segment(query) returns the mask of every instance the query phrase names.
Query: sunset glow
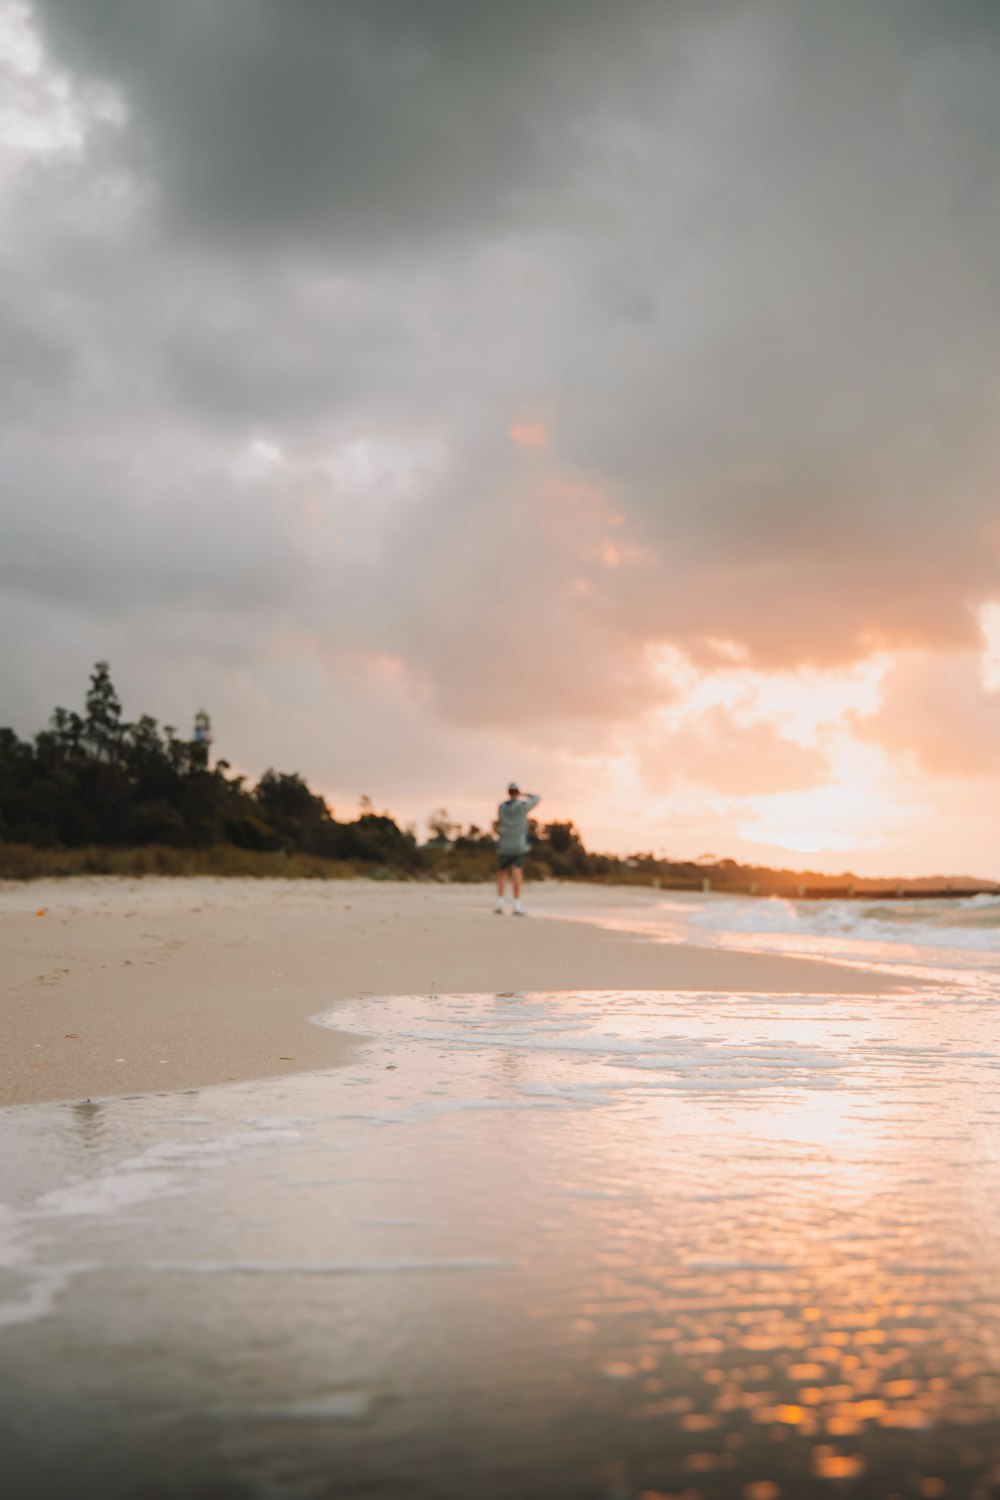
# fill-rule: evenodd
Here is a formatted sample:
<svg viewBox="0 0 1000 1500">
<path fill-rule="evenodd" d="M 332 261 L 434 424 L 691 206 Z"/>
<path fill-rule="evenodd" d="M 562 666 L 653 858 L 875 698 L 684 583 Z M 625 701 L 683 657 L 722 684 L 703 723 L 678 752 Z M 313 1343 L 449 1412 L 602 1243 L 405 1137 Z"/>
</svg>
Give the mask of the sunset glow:
<svg viewBox="0 0 1000 1500">
<path fill-rule="evenodd" d="M 509 428 L 509 435 L 512 442 L 521 447 L 538 449 L 544 447 L 548 439 L 548 434 L 544 422 L 528 420 L 516 423 Z"/>
<path fill-rule="evenodd" d="M 404 38 L 360 7 L 354 50 L 333 45 L 336 18 L 319 19 L 302 99 L 275 120 L 274 157 L 253 147 L 259 79 L 220 21 L 205 42 L 219 86 L 175 72 L 173 44 L 154 45 L 156 67 L 84 35 L 57 4 L 0 2 L 0 189 L 8 232 L 9 418 L 0 423 L 4 535 L 5 715 L 20 733 L 35 732 L 55 701 L 71 702 L 94 659 L 109 658 L 124 696 L 172 723 L 208 704 L 224 755 L 253 779 L 268 765 L 293 763 L 344 812 L 364 793 L 423 832 L 432 807 L 482 826 L 512 772 L 541 792 L 545 818 L 575 820 L 590 847 L 754 858 L 871 873 L 990 872 L 1000 840 L 1000 558 L 995 501 L 996 281 L 995 92 L 973 24 L 943 44 L 943 24 L 924 16 L 906 42 L 870 8 L 814 7 L 800 29 L 779 5 L 578 23 L 567 64 L 562 23 L 495 34 L 469 11 L 469 52 L 400 15 Z M 355 54 L 383 66 L 409 126 L 402 132 L 341 71 Z M 328 146 L 344 131 L 334 100 L 354 100 L 357 161 Z M 458 133 L 440 123 L 473 97 L 482 105 Z M 979 206 L 953 229 L 958 200 Z"/>
<path fill-rule="evenodd" d="M 252 1497 L 262 1500 L 582 1500 L 1000 1500 L 1000 1107 L 1000 0 L 0 0 L 0 946 L 4 984 L 0 1111 L 0 1358 L 9 1500 Z"/>
</svg>

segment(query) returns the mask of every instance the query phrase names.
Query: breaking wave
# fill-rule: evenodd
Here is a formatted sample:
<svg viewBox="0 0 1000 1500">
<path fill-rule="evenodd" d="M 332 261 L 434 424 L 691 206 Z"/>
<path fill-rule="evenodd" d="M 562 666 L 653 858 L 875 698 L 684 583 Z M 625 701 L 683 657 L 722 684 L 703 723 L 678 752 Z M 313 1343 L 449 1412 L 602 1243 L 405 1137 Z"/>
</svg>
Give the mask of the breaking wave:
<svg viewBox="0 0 1000 1500">
<path fill-rule="evenodd" d="M 728 900 L 711 904 L 692 915 L 692 926 L 701 930 L 845 938 L 861 941 L 988 951 L 1000 951 L 1000 895 L 978 895 L 968 898 L 946 898 L 930 900 L 865 900 L 794 901 L 778 897 Z"/>
</svg>

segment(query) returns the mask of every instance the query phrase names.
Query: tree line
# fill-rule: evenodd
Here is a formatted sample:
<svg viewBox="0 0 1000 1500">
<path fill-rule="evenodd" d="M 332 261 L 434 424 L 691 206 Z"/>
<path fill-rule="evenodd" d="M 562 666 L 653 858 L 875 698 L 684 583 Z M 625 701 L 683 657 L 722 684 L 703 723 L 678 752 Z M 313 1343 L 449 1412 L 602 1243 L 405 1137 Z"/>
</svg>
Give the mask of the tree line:
<svg viewBox="0 0 1000 1500">
<path fill-rule="evenodd" d="M 267 769 L 254 786 L 221 758 L 212 762 L 208 741 L 182 736 L 145 713 L 133 722 L 126 719 L 107 662 L 98 662 L 91 673 L 82 713 L 56 707 L 46 728 L 25 741 L 9 728 L 0 728 L 0 842 L 42 850 L 125 849 L 158 846 L 169 849 L 206 850 L 224 846 L 264 854 L 302 855 L 400 874 L 447 873 L 479 879 L 491 865 L 496 843 L 493 830 L 453 825 L 442 808 L 428 820 L 433 838 L 421 844 L 413 827 L 402 827 L 389 813 L 377 812 L 366 797 L 356 818 L 341 821 L 300 774 Z M 534 861 L 540 874 L 609 874 L 619 860 L 586 852 L 573 823 L 532 824 Z"/>
<path fill-rule="evenodd" d="M 148 715 L 127 722 L 106 662 L 98 662 L 91 675 L 82 713 L 57 707 L 46 728 L 25 741 L 9 728 L 0 728 L 0 877 L 92 872 L 278 874 L 323 876 L 357 874 L 454 880 L 487 880 L 495 870 L 496 828 L 460 827 L 441 808 L 430 816 L 428 841 L 364 798 L 356 818 L 341 821 L 301 775 L 268 769 L 253 786 L 223 759 L 211 760 L 209 737 L 197 729 L 187 739 Z M 590 852 L 572 822 L 530 821 L 531 850 L 525 865 L 529 876 L 784 895 L 903 894 L 904 886 L 896 882 L 740 865 L 730 859 L 668 860 L 643 852 L 624 857 Z M 940 878 L 906 881 L 905 889 L 914 895 L 998 888 L 991 883 L 958 878 L 939 892 Z"/>
</svg>

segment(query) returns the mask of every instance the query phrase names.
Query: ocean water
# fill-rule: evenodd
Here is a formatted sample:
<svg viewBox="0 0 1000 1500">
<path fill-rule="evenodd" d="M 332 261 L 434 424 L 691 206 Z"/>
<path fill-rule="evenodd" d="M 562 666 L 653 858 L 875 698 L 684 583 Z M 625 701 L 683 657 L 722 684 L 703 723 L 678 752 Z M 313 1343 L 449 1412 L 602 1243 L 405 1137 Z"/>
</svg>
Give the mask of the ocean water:
<svg viewBox="0 0 1000 1500">
<path fill-rule="evenodd" d="M 353 1063 L 330 1072 L 194 1092 L 21 1108 L 0 1116 L 0 1472 L 11 1500 L 321 1500 L 344 1497 L 759 1500 L 793 1496 L 993 1497 L 1000 1486 L 1000 988 L 995 972 L 964 970 L 881 998 L 613 992 L 408 996 L 340 1004 L 320 1021 L 368 1038 Z"/>
<path fill-rule="evenodd" d="M 874 965 L 950 971 L 1000 971 L 1000 894 L 936 899 L 846 900 L 794 900 L 780 897 L 758 898 L 722 895 L 636 894 L 627 906 L 603 902 L 597 894 L 591 902 L 562 907 L 557 900 L 546 903 L 542 915 L 586 921 L 652 939 L 763 952 L 786 953 Z"/>
</svg>

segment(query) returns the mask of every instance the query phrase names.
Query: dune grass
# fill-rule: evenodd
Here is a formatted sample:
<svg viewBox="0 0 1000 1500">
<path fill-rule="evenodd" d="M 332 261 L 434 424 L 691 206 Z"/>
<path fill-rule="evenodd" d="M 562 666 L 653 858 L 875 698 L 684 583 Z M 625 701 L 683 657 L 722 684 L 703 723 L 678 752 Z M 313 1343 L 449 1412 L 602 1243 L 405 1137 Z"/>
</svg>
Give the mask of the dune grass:
<svg viewBox="0 0 1000 1500">
<path fill-rule="evenodd" d="M 226 845 L 203 849 L 180 849 L 157 845 L 129 848 L 38 849 L 27 845 L 0 842 L 0 879 L 25 881 L 33 879 L 87 875 L 140 876 L 236 876 L 240 877 L 337 880 L 366 875 L 385 879 L 389 872 L 382 867 L 364 866 L 297 853 L 249 851 Z"/>
</svg>

